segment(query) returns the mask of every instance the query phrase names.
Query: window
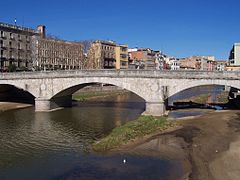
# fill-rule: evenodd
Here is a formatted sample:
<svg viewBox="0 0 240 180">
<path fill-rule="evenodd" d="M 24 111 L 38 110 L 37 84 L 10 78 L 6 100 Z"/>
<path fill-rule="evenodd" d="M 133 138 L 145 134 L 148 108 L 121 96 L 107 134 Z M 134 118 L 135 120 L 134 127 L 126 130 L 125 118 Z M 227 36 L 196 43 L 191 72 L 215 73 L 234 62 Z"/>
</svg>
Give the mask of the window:
<svg viewBox="0 0 240 180">
<path fill-rule="evenodd" d="M 127 62 L 125 61 L 121 61 L 121 66 L 127 66 Z"/>
<path fill-rule="evenodd" d="M 121 58 L 125 59 L 126 57 L 127 59 L 127 55 L 125 54 L 120 54 Z"/>
<path fill-rule="evenodd" d="M 29 42 L 30 41 L 29 36 L 26 36 L 26 41 Z"/>
<path fill-rule="evenodd" d="M 3 39 L 4 35 L 4 32 L 2 30 L 1 32 L 1 36 Z"/>
<path fill-rule="evenodd" d="M 10 39 L 14 39 L 14 37 L 13 33 L 10 33 Z"/>
<path fill-rule="evenodd" d="M 128 51 L 127 50 L 127 48 L 125 47 L 121 47 L 121 51 L 124 52 Z"/>
</svg>

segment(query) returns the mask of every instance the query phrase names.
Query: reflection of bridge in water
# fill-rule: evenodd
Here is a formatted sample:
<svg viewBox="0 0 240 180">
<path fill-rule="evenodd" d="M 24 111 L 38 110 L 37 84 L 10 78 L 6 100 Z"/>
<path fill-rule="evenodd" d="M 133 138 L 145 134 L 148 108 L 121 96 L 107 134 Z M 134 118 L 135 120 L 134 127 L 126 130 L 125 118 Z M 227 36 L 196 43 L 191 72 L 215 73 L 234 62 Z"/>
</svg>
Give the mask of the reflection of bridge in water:
<svg viewBox="0 0 240 180">
<path fill-rule="evenodd" d="M 169 98 L 180 92 L 193 87 L 208 85 L 223 85 L 240 89 L 240 72 L 216 72 L 194 71 L 157 71 L 135 70 L 79 70 L 75 71 L 62 71 L 40 72 L 12 73 L 7 73 L 1 74 L 0 85 L 10 85 L 20 89 L 24 92 L 30 93 L 35 99 L 35 111 L 47 111 L 60 106 L 71 106 L 72 98 L 72 94 L 78 90 L 86 86 L 97 83 L 109 84 L 117 86 L 130 91 L 136 94 L 145 100 L 146 104 L 146 114 L 155 115 L 162 115 L 165 111 L 165 105 Z"/>
</svg>

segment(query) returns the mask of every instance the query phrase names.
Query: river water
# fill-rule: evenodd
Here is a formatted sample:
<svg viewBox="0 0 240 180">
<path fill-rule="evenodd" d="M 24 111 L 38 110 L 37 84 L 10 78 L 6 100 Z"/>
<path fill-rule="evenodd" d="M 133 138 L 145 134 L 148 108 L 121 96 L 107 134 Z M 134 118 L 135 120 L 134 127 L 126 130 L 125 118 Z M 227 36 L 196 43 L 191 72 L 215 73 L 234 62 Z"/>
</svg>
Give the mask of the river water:
<svg viewBox="0 0 240 180">
<path fill-rule="evenodd" d="M 0 179 L 36 179 L 112 179 L 178 179 L 183 175 L 182 165 L 179 161 L 161 157 L 161 158 L 148 155 L 138 155 L 131 153 L 105 154 L 98 154 L 91 151 L 91 142 L 110 133 L 113 128 L 136 118 L 144 111 L 145 106 L 143 101 L 131 93 L 105 99 L 104 101 L 84 103 L 77 103 L 74 107 L 48 113 L 35 113 L 34 108 L 29 108 L 4 112 L 0 114 Z M 126 163 L 122 163 L 125 158 Z"/>
</svg>

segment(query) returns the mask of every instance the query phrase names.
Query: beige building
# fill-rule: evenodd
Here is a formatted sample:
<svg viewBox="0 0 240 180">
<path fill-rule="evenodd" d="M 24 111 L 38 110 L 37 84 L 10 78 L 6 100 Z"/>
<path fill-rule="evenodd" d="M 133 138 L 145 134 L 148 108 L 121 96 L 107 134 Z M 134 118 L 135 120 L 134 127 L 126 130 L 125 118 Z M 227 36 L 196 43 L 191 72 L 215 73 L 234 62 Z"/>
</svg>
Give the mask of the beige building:
<svg viewBox="0 0 240 180">
<path fill-rule="evenodd" d="M 214 69 L 214 64 L 215 60 L 214 56 L 192 56 L 190 57 L 184 58 L 179 60 L 180 64 L 180 68 L 183 69 L 192 69 L 196 70 L 213 71 Z"/>
<path fill-rule="evenodd" d="M 32 29 L 18 26 L 5 23 L 0 23 L 0 67 L 1 71 L 5 71 L 26 70 L 30 70 L 32 69 L 32 65 L 34 58 L 35 55 L 33 50 L 36 37 L 40 36 L 39 35 L 39 31 L 37 30 Z"/>
<path fill-rule="evenodd" d="M 118 45 L 115 47 L 116 61 L 116 69 L 128 69 L 128 45 Z"/>
<path fill-rule="evenodd" d="M 37 44 L 37 60 L 35 66 L 39 70 L 47 70 L 68 69 L 86 69 L 87 67 L 86 60 L 83 54 L 83 49 L 82 44 L 74 42 L 70 42 L 61 40 L 44 38 L 39 38 Z"/>
<path fill-rule="evenodd" d="M 101 41 L 97 40 L 97 41 L 92 42 L 91 46 L 88 52 L 88 62 L 91 69 L 115 69 L 116 67 L 116 51 L 115 53 L 116 47 L 116 43 L 111 41 Z"/>
<path fill-rule="evenodd" d="M 60 69 L 64 70 L 77 69 L 86 69 L 87 67 L 86 59 L 83 53 L 83 46 L 81 43 L 66 41 L 54 38 L 46 37 L 45 32 L 45 26 L 38 26 L 39 37 L 36 41 L 35 46 L 35 55 L 36 59 L 34 62 L 34 68 L 37 70 L 56 70 Z"/>
<path fill-rule="evenodd" d="M 240 66 L 226 66 L 225 70 L 228 71 L 240 71 Z"/>
</svg>

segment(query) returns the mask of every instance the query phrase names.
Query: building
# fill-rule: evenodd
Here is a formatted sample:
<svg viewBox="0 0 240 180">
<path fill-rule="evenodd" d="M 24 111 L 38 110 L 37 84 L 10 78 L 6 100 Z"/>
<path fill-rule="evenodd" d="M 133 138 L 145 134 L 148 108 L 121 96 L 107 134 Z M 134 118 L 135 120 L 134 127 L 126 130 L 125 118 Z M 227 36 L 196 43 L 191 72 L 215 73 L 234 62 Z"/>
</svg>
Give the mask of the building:
<svg viewBox="0 0 240 180">
<path fill-rule="evenodd" d="M 155 59 L 156 69 L 158 70 L 162 70 L 167 69 L 167 66 L 166 61 L 167 55 L 163 54 L 164 53 L 157 51 L 159 52 L 155 54 Z"/>
<path fill-rule="evenodd" d="M 228 66 L 230 65 L 226 66 L 225 70 L 226 68 L 226 71 L 240 71 L 240 66 Z"/>
<path fill-rule="evenodd" d="M 0 23 L 0 70 L 3 71 L 27 70 L 31 70 L 35 54 L 33 52 L 35 51 L 33 51 L 35 40 L 39 35 L 40 37 L 40 32 L 37 30 L 32 29 L 24 27 L 13 25 L 5 23 Z"/>
<path fill-rule="evenodd" d="M 115 69 L 116 67 L 116 46 L 117 46 L 115 42 L 111 41 L 102 41 L 99 40 L 92 42 L 90 49 L 88 51 L 88 55 L 87 53 L 89 66 L 92 69 Z"/>
<path fill-rule="evenodd" d="M 83 51 L 83 46 L 81 43 L 77 42 L 66 41 L 51 37 L 46 37 L 46 35 L 45 26 L 42 25 L 37 27 L 39 34 L 38 38 L 36 39 L 35 46 L 33 49 L 35 56 L 34 54 L 35 59 L 33 61 L 33 66 L 35 70 L 56 70 L 60 69 L 64 70 L 79 69 L 87 69 L 88 67 Z"/>
<path fill-rule="evenodd" d="M 159 51 L 155 51 L 149 48 L 141 48 L 137 49 L 133 48 L 135 49 L 130 49 L 128 53 L 129 53 L 129 62 L 131 65 L 132 67 L 133 63 L 135 65 L 135 69 L 157 69 L 156 66 L 156 61 L 159 57 L 160 52 Z"/>
<path fill-rule="evenodd" d="M 229 66 L 240 66 L 240 43 L 234 43 L 233 47 L 230 52 L 229 59 Z"/>
<path fill-rule="evenodd" d="M 69 69 L 84 69 L 87 67 L 85 59 L 83 55 L 83 49 L 82 44 L 74 42 L 70 42 L 57 39 L 48 38 L 45 34 L 45 26 L 42 25 L 38 26 L 36 30 L 24 27 L 17 26 L 4 23 L 0 23 L 0 66 L 1 71 L 39 70 Z"/>
<path fill-rule="evenodd" d="M 128 45 L 118 45 L 115 47 L 116 63 L 116 69 L 128 69 Z"/>
<path fill-rule="evenodd" d="M 178 60 L 175 58 L 170 58 L 169 61 L 170 70 L 179 70 L 180 68 L 180 64 L 179 60 Z"/>
<path fill-rule="evenodd" d="M 34 67 L 36 67 L 36 70 L 56 70 L 61 69 L 63 70 L 68 69 L 66 70 L 75 69 L 87 69 L 87 64 L 86 59 L 83 54 L 83 47 L 81 43 L 65 41 L 56 39 L 43 38 L 39 38 L 37 42 L 37 60 L 35 64 L 34 63 Z"/>
<path fill-rule="evenodd" d="M 214 56 L 190 56 L 192 57 L 183 58 L 179 60 L 180 64 L 180 68 L 183 69 L 202 70 L 207 71 L 212 71 L 214 70 L 214 66 L 215 58 Z"/>
<path fill-rule="evenodd" d="M 227 66 L 227 61 L 223 60 L 218 60 L 214 62 L 215 70 L 218 71 L 225 71 Z"/>
</svg>

